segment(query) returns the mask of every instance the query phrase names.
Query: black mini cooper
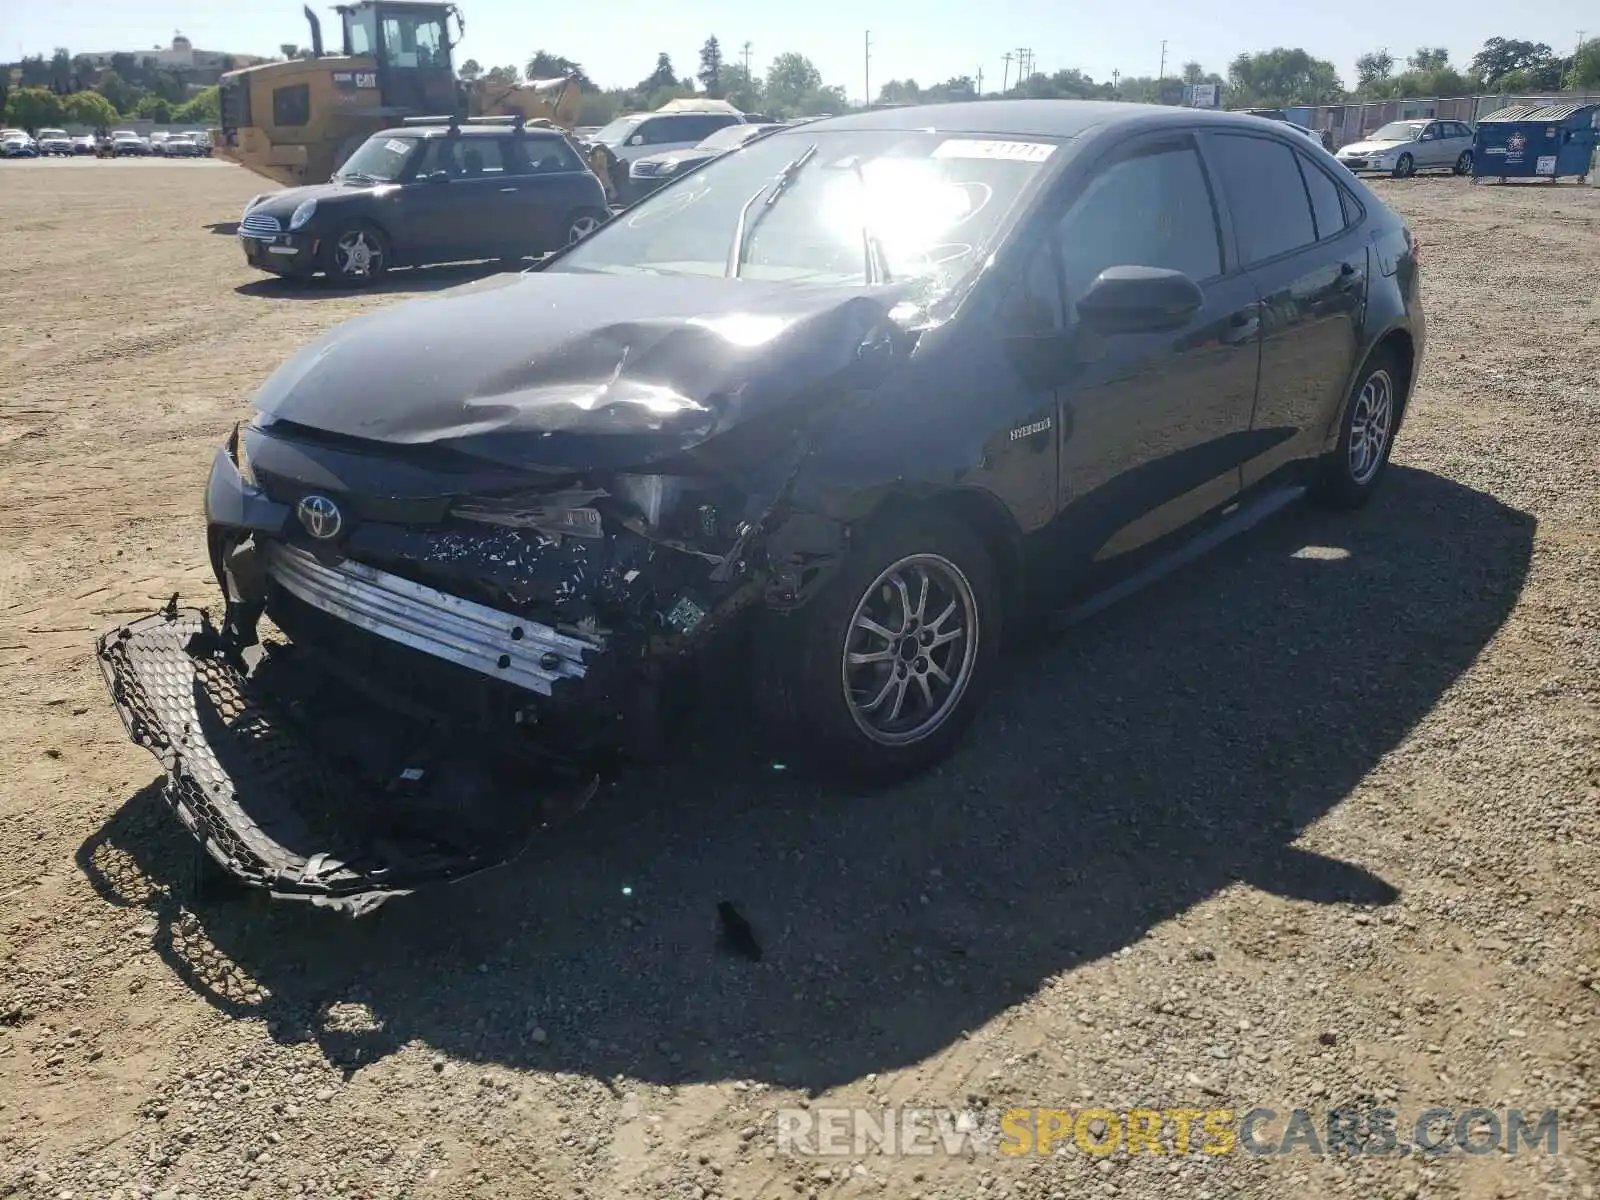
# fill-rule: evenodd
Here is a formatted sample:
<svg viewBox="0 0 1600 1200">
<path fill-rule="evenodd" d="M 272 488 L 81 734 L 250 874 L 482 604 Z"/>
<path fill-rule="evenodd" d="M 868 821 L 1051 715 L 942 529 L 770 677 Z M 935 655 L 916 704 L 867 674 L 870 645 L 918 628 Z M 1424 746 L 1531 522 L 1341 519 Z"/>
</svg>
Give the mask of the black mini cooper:
<svg viewBox="0 0 1600 1200">
<path fill-rule="evenodd" d="M 504 124 L 409 125 L 376 133 L 349 158 L 327 184 L 292 188 L 256 197 L 247 205 L 238 229 L 249 264 L 283 276 L 308 277 L 319 272 L 338 282 L 359 286 L 374 283 L 389 267 L 481 259 L 519 259 L 559 248 L 595 230 L 608 216 L 604 188 L 563 133 L 552 129 L 526 129 Z"/>
</svg>

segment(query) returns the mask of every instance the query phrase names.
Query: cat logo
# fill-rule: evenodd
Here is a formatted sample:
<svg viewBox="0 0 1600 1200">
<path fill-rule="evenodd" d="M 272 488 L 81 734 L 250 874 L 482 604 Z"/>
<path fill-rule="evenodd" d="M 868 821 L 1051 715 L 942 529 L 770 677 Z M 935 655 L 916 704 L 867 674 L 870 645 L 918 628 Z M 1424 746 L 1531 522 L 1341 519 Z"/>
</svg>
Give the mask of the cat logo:
<svg viewBox="0 0 1600 1200">
<path fill-rule="evenodd" d="M 1031 436 L 1051 429 L 1053 425 L 1053 417 L 1046 418 L 1012 430 L 1009 436 L 1010 442 L 1015 442 Z"/>
</svg>

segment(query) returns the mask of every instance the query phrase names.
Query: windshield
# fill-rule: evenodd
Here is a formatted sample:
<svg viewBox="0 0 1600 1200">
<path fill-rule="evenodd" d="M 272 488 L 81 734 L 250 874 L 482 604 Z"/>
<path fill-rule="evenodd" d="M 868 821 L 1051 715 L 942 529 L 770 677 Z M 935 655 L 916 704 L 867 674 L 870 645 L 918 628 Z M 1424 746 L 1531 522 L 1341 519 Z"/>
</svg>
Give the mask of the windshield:
<svg viewBox="0 0 1600 1200">
<path fill-rule="evenodd" d="M 643 114 L 618 118 L 598 130 L 593 136 L 593 141 L 612 147 L 622 144 L 635 128 L 646 118 Z"/>
<path fill-rule="evenodd" d="M 40 137 L 54 137 L 59 138 L 67 136 L 66 131 L 59 129 L 42 129 L 38 131 Z"/>
<path fill-rule="evenodd" d="M 409 137 L 397 137 L 378 135 L 371 138 L 355 151 L 340 169 L 332 177 L 336 180 L 392 182 L 400 177 L 420 139 Z"/>
<path fill-rule="evenodd" d="M 942 291 L 983 260 L 1043 177 L 1058 144 L 1047 140 L 1003 141 L 958 137 L 925 131 L 799 131 L 770 136 L 717 159 L 603 227 L 550 265 L 550 270 L 725 276 L 742 209 L 758 194 L 763 197 L 748 208 L 740 276 L 745 279 L 815 283 L 866 283 L 869 273 L 865 243 L 872 236 L 891 283 L 915 277 Z M 768 209 L 764 201 L 777 174 L 814 145 L 817 149 Z"/>
<path fill-rule="evenodd" d="M 1369 140 L 1376 141 L 1402 142 L 1414 140 L 1419 137 L 1427 122 L 1410 122 L 1400 121 L 1385 125 L 1372 134 Z"/>
<path fill-rule="evenodd" d="M 736 124 L 723 127 L 707 137 L 697 144 L 696 149 L 715 151 L 731 149 L 740 145 L 747 140 L 772 126 L 766 125 Z"/>
</svg>

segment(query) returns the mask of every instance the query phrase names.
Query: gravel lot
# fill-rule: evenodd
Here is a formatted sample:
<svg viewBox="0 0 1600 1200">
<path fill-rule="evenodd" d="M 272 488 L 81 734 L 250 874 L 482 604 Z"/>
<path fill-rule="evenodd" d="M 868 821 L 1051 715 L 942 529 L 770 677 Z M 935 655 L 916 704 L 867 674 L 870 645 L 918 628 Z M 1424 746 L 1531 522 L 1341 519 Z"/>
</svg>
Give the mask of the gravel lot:
<svg viewBox="0 0 1600 1200">
<path fill-rule="evenodd" d="M 1176 578 L 1014 662 L 964 750 L 943 770 L 886 798 L 819 793 L 770 764 L 716 755 L 612 783 L 586 815 L 510 868 L 354 922 L 318 911 L 233 901 L 182 906 L 192 859 L 160 801 L 154 760 L 127 742 L 91 658 L 94 633 L 173 595 L 212 605 L 198 502 L 212 450 L 265 375 L 298 344 L 345 317 L 474 277 L 461 268 L 399 275 L 377 295 L 288 290 L 253 274 L 229 233 L 258 179 L 220 163 L 57 163 L 0 167 L 0 486 L 0 1196 L 855 1197 L 1587 1196 L 1600 1184 L 1600 931 L 1600 189 L 1472 186 L 1448 176 L 1376 184 L 1421 235 L 1431 343 L 1413 409 L 1382 497 L 1353 519 L 1293 509 Z M 1562 1108 L 1559 1154 L 1319 1156 L 1063 1154 L 804 1159 L 774 1154 L 774 1110 L 811 1105 L 1287 1109 L 1387 1103 L 1405 1130 L 1424 1107 Z M 715 904 L 737 902 L 767 949 L 759 964 L 717 954 Z"/>
</svg>

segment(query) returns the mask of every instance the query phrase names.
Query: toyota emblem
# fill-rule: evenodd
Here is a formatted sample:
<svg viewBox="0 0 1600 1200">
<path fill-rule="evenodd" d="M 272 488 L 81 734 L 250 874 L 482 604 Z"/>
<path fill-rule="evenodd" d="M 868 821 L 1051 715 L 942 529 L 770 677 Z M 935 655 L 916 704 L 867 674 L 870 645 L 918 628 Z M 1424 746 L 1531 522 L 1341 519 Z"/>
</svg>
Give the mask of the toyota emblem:
<svg viewBox="0 0 1600 1200">
<path fill-rule="evenodd" d="M 299 502 L 297 509 L 298 518 L 309 535 L 318 540 L 334 539 L 342 529 L 342 515 L 337 505 L 330 499 L 321 495 L 308 495 Z"/>
</svg>

